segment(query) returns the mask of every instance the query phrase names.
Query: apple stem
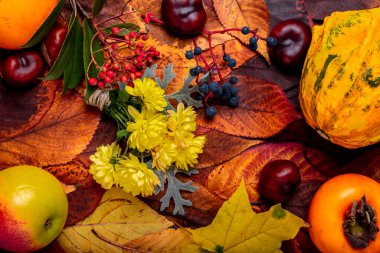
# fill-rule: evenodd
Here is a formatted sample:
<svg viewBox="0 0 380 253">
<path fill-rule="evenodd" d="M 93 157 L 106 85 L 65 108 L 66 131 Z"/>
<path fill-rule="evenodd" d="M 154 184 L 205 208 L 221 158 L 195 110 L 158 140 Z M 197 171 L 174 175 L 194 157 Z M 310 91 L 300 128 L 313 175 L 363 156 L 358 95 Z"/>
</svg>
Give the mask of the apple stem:
<svg viewBox="0 0 380 253">
<path fill-rule="evenodd" d="M 62 187 L 63 187 L 66 194 L 67 196 L 70 193 L 74 192 L 76 190 L 78 190 L 76 189 L 82 185 L 80 183 L 73 185 L 67 185 L 61 182 Z"/>
</svg>

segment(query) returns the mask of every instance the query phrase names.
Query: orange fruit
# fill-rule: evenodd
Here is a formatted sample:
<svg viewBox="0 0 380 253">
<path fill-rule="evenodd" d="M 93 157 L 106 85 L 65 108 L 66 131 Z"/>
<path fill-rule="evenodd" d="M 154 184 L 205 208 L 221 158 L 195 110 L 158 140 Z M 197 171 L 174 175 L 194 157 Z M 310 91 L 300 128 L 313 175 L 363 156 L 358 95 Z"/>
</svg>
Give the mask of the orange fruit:
<svg viewBox="0 0 380 253">
<path fill-rule="evenodd" d="M 7 49 L 18 49 L 29 41 L 35 33 L 38 30 L 57 4 L 59 0 L 0 0 L 0 48 Z"/>
</svg>

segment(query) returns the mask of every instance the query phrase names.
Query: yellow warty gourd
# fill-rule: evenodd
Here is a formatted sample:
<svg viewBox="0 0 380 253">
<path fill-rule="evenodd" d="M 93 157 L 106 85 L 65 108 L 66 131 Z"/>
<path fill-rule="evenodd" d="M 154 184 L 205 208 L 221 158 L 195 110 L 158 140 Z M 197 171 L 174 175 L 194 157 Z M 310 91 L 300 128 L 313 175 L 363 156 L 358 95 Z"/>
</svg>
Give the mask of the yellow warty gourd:
<svg viewBox="0 0 380 253">
<path fill-rule="evenodd" d="M 366 10 L 341 12 L 336 12 L 325 19 L 323 25 L 313 27 L 312 41 L 304 64 L 300 87 L 299 101 L 307 123 L 315 129 L 324 137 L 337 144 L 347 148 L 357 148 L 373 144 L 380 141 L 380 8 Z"/>
</svg>

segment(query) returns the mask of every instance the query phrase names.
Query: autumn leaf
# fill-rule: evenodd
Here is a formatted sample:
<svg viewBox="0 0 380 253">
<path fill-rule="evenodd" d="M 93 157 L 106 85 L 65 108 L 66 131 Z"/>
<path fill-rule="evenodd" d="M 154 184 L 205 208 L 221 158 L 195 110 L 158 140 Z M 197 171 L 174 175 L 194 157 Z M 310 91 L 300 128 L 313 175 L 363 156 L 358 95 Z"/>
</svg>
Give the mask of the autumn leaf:
<svg viewBox="0 0 380 253">
<path fill-rule="evenodd" d="M 245 187 L 244 179 L 242 180 L 238 188 L 228 201 L 224 203 L 213 221 L 209 226 L 197 229 L 191 231 L 195 242 L 201 249 L 207 250 L 213 252 L 237 252 L 241 253 L 248 252 L 269 253 L 276 252 L 281 246 L 282 241 L 294 238 L 297 234 L 300 228 L 308 226 L 303 220 L 283 209 L 280 204 L 273 206 L 269 211 L 256 214 L 252 210 Z"/>
<path fill-rule="evenodd" d="M 317 170 L 320 166 L 325 170 L 329 169 L 334 170 L 337 166 L 330 158 L 319 151 L 309 149 L 307 153 L 304 145 L 297 143 L 281 143 L 277 144 L 271 143 L 267 143 L 248 149 L 240 155 L 216 167 L 208 176 L 206 186 L 209 190 L 223 199 L 228 199 L 237 188 L 243 178 L 245 180 L 248 193 L 251 201 L 256 201 L 260 198 L 256 188 L 260 172 L 264 165 L 271 161 L 280 159 L 291 160 L 299 167 L 302 177 L 302 182 L 324 182 L 327 178 Z M 327 167 L 326 169 L 322 167 Z"/>
<path fill-rule="evenodd" d="M 75 224 L 77 222 L 85 218 L 92 213 L 99 203 L 103 195 L 104 191 L 93 179 L 92 175 L 88 171 L 86 167 L 83 163 L 76 159 L 66 164 L 61 165 L 49 166 L 43 168 L 55 176 L 59 180 L 64 183 L 68 185 L 74 185 L 78 188 L 75 191 L 68 194 L 69 205 L 69 209 L 68 216 L 66 222 L 66 226 Z"/>
<path fill-rule="evenodd" d="M 310 16 L 308 15 L 305 4 L 305 1 L 291 0 L 265 0 L 268 7 L 270 15 L 270 24 L 271 28 L 278 23 L 285 20 L 290 19 L 297 19 L 302 21 L 312 27 L 313 26 L 313 22 Z M 307 1 L 308 2 L 311 0 Z"/>
<path fill-rule="evenodd" d="M 221 23 L 222 23 L 225 28 L 241 28 L 244 26 L 248 26 L 251 30 L 258 29 L 258 34 L 263 37 L 267 36 L 269 32 L 269 12 L 266 4 L 264 0 L 249 1 L 243 0 L 213 0 L 215 10 Z M 258 45 L 258 51 L 269 63 L 269 54 L 268 56 L 266 41 L 259 40 Z M 228 32 L 231 34 L 242 42 L 247 45 L 249 44 L 249 35 L 244 35 L 240 32 Z"/>
<path fill-rule="evenodd" d="M 226 106 L 216 106 L 218 112 L 212 121 L 207 120 L 203 110 L 198 110 L 198 114 L 197 123 L 202 126 L 218 130 L 233 135 L 254 138 L 268 138 L 280 132 L 285 126 L 301 117 L 294 109 L 291 105 L 281 89 L 273 83 L 250 77 L 237 75 L 239 81 L 236 85 L 239 89 L 240 102 L 238 107 L 233 109 Z"/>
<path fill-rule="evenodd" d="M 63 164 L 70 161 L 84 150 L 92 138 L 99 123 L 100 117 L 100 112 L 85 105 L 82 97 L 75 93 L 71 93 L 64 96 L 56 95 L 53 103 L 50 108 L 38 124 L 34 127 L 27 131 L 8 138 L 4 138 L 0 140 L 0 167 L 18 164 L 29 164 L 37 166 L 42 166 L 58 164 Z"/>
<path fill-rule="evenodd" d="M 199 162 L 196 166 L 197 169 L 204 168 L 212 166 L 217 165 L 230 159 L 241 153 L 250 147 L 263 143 L 263 140 L 248 139 L 229 135 L 225 133 L 215 130 L 202 127 L 198 127 L 197 131 L 196 133 L 200 135 L 206 135 L 206 142 L 203 148 L 203 153 L 199 155 L 198 162 Z"/>
<path fill-rule="evenodd" d="M 46 114 L 54 100 L 57 89 L 61 81 L 44 81 L 29 89 L 24 90 L 7 88 L 5 85 L 0 85 L 0 108 L 2 108 L 0 111 L 0 142 L 4 139 L 19 135 L 29 130 L 38 124 L 43 116 Z"/>
<path fill-rule="evenodd" d="M 231 55 L 229 56 L 237 61 L 236 69 L 244 64 L 248 60 L 253 57 L 258 55 L 256 52 L 251 50 L 246 46 L 241 43 L 235 39 L 224 41 L 224 45 L 218 45 L 212 48 L 212 51 L 218 63 L 221 68 L 220 71 L 222 76 L 225 77 L 231 73 L 231 68 L 228 67 L 226 62 L 222 58 L 225 53 Z M 212 62 L 212 57 L 210 53 L 210 49 L 204 51 L 202 55 L 204 56 L 208 63 Z"/>
<path fill-rule="evenodd" d="M 158 214 L 141 201 L 119 188 L 114 187 L 106 192 L 98 206 L 92 214 L 85 219 L 74 225 L 65 228 L 58 238 L 58 242 L 63 249 L 67 252 L 127 252 L 132 249 L 126 245 L 130 243 L 139 245 L 138 240 L 153 234 L 163 232 L 174 225 L 164 217 Z M 186 244 L 186 236 L 182 235 L 182 240 L 177 240 L 178 246 L 185 244 Z M 175 249 L 177 245 L 171 243 L 170 248 Z M 149 250 L 156 251 L 153 244 Z M 165 233 L 174 233 L 173 230 Z M 157 245 L 159 248 L 163 245 Z M 182 234 L 177 232 L 176 234 Z"/>
</svg>

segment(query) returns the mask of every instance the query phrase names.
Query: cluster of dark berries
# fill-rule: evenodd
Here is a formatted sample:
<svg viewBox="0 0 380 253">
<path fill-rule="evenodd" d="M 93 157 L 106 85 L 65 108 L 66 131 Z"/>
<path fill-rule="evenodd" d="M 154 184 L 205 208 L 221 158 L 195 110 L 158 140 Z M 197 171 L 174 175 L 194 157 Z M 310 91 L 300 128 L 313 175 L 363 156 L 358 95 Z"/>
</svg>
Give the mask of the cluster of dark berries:
<svg viewBox="0 0 380 253">
<path fill-rule="evenodd" d="M 199 88 L 199 92 L 206 98 L 212 95 L 213 99 L 223 103 L 227 103 L 231 108 L 237 107 L 239 103 L 239 97 L 237 96 L 238 88 L 234 86 L 232 86 L 238 82 L 238 77 L 233 76 L 229 80 L 229 82 L 225 82 L 221 85 L 217 82 L 213 81 L 207 84 L 207 83 L 202 84 Z M 215 106 L 207 106 L 205 110 L 206 116 L 211 119 L 216 115 L 217 111 Z"/>
<path fill-rule="evenodd" d="M 227 61 L 227 65 L 231 68 L 234 68 L 235 67 L 237 63 L 235 59 L 231 58 L 229 54 L 225 54 L 223 55 L 223 59 L 226 63 Z"/>
</svg>

